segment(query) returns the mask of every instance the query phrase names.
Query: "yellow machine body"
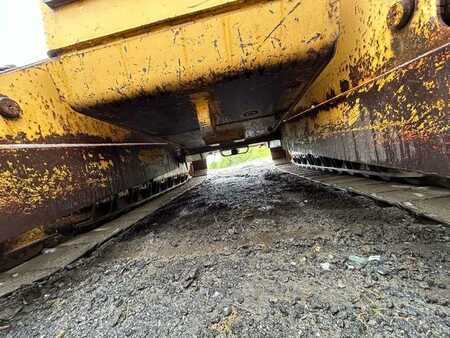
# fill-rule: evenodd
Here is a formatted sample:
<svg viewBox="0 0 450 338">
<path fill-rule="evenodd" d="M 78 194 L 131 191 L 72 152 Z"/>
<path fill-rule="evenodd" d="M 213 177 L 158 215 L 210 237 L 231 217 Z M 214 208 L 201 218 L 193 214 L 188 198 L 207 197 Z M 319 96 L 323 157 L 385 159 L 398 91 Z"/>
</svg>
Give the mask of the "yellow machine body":
<svg viewBox="0 0 450 338">
<path fill-rule="evenodd" d="M 449 0 L 391 0 L 387 1 L 369 0 L 356 1 L 342 0 L 340 8 L 340 34 L 336 46 L 336 54 L 298 103 L 281 118 L 281 127 L 285 145 L 299 164 L 309 164 L 323 166 L 333 166 L 347 162 L 346 167 L 355 169 L 368 168 L 391 168 L 450 178 L 450 96 L 449 83 L 450 75 L 450 35 Z"/>
<path fill-rule="evenodd" d="M 301 1 L 214 1 L 197 4 L 193 1 L 186 1 L 136 2 L 128 3 L 126 9 L 108 1 L 76 1 L 56 9 L 50 9 L 43 4 L 50 47 L 59 52 L 57 72 L 54 77 L 66 100 L 76 111 L 152 135 L 161 136 L 194 152 L 213 144 L 260 137 L 270 134 L 276 122 L 276 115 L 290 107 L 331 57 L 338 34 L 338 7 L 334 1 L 318 0 L 314 5 Z M 197 109 L 199 96 L 207 103 L 206 119 L 200 116 L 206 111 Z M 125 22 L 116 19 L 122 9 L 130 13 Z M 293 33 L 299 38 L 290 38 Z"/>
</svg>

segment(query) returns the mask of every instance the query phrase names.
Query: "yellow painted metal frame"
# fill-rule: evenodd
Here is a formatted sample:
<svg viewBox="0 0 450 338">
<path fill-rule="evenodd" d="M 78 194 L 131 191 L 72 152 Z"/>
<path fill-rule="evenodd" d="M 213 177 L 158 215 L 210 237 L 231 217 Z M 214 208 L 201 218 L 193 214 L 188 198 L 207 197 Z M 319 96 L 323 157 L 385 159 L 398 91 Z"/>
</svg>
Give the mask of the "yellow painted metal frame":
<svg viewBox="0 0 450 338">
<path fill-rule="evenodd" d="M 330 63 L 320 75 L 296 107 L 295 111 L 299 112 L 339 94 L 371 80 L 389 70 L 449 41 L 450 28 L 440 18 L 439 0 L 410 0 L 416 5 L 412 18 L 405 28 L 399 31 L 390 29 L 387 20 L 389 11 L 399 0 L 340 0 L 340 33 L 336 48 L 336 54 Z M 342 86 L 343 81 L 346 85 Z"/>
<path fill-rule="evenodd" d="M 0 140 L 11 143 L 41 142 L 48 138 L 58 139 L 69 136 L 75 138 L 85 135 L 105 141 L 121 142 L 131 137 L 132 133 L 124 129 L 77 113 L 61 98 L 61 93 L 55 84 L 54 77 L 55 70 L 58 66 L 56 62 L 48 61 L 32 66 L 7 72 L 0 75 L 0 92 L 14 100 L 21 106 L 23 113 L 19 119 L 10 119 L 0 118 Z"/>
<path fill-rule="evenodd" d="M 240 5 L 246 1 L 239 0 L 211 0 L 207 1 L 195 0 L 160 0 L 156 1 L 142 0 L 125 1 L 121 0 L 85 0 L 75 2 L 53 9 L 43 3 L 41 5 L 47 38 L 47 42 L 49 50 L 59 50 L 83 43 L 92 42 L 147 27 L 164 24 L 174 20 L 180 20 L 188 16 L 208 13 L 228 7 Z"/>
<path fill-rule="evenodd" d="M 389 11 L 399 0 L 363 0 L 356 2 L 352 0 L 341 0 L 340 34 L 336 48 L 336 54 L 329 64 L 323 71 L 298 103 L 287 116 L 299 114 L 335 96 L 370 82 L 379 76 L 412 59 L 432 49 L 450 42 L 450 28 L 441 20 L 438 0 L 415 0 L 415 10 L 411 19 L 405 28 L 399 31 L 390 29 L 387 20 Z M 344 103 L 330 111 L 320 112 L 313 125 L 317 128 L 341 125 L 344 120 L 344 116 L 350 116 L 350 121 L 360 119 L 361 107 L 356 106 L 350 107 Z M 416 111 L 416 119 L 424 120 L 423 124 L 430 128 L 434 125 L 440 125 L 429 116 L 420 111 Z M 434 102 L 428 106 L 428 112 L 434 109 L 444 110 L 449 108 L 441 102 Z M 384 111 L 376 114 L 387 116 L 384 123 L 373 128 L 387 128 L 390 124 L 388 111 Z M 380 86 L 384 86 L 397 79 L 391 75 L 380 80 Z M 402 87 L 397 94 L 402 96 Z"/>
<path fill-rule="evenodd" d="M 338 36 L 338 21 L 336 5 L 330 5 L 330 0 L 319 0 L 312 3 L 304 1 L 277 0 L 277 1 L 240 2 L 241 7 L 211 16 L 193 16 L 189 22 L 173 26 L 164 26 L 136 36 L 61 55 L 58 59 L 59 68 L 55 80 L 68 103 L 77 110 L 109 102 L 132 98 L 143 94 L 150 95 L 162 89 L 166 91 L 175 91 L 191 89 L 206 83 L 216 81 L 221 76 L 302 59 L 307 60 L 311 57 L 311 53 L 333 45 Z M 124 6 L 123 12 L 127 12 L 128 1 Z M 99 6 L 106 1 L 96 0 Z M 67 11 L 73 6 L 68 4 Z"/>
<path fill-rule="evenodd" d="M 180 175 L 188 170 L 176 162 L 172 153 L 161 140 L 156 140 L 81 114 L 75 111 L 62 98 L 60 90 L 55 84 L 54 74 L 57 63 L 48 61 L 24 68 L 11 70 L 0 74 L 0 93 L 16 101 L 22 109 L 22 114 L 16 119 L 0 118 L 0 239 L 13 238 L 28 229 L 33 229 L 19 238 L 5 244 L 6 250 L 12 250 L 45 237 L 45 229 L 59 218 L 76 211 L 90 204 L 95 203 L 107 196 L 117 194 L 118 190 L 131 188 L 135 184 L 139 184 L 153 178 L 163 178 L 168 175 Z M 159 147 L 148 147 L 144 145 L 160 143 Z M 46 221 L 39 221 L 44 218 L 43 213 L 47 215 Z"/>
<path fill-rule="evenodd" d="M 440 0 L 411 0 L 414 10 L 410 19 L 402 29 L 392 29 L 388 23 L 389 12 L 403 1 L 393 0 L 380 1 L 376 0 L 340 0 L 340 32 L 334 57 L 298 103 L 284 117 L 285 125 L 282 129 L 282 134 L 291 152 L 298 154 L 324 157 L 409 170 L 422 170 L 428 174 L 448 175 L 448 140 L 450 136 L 450 118 L 448 62 L 449 58 L 450 28 L 441 17 Z"/>
</svg>

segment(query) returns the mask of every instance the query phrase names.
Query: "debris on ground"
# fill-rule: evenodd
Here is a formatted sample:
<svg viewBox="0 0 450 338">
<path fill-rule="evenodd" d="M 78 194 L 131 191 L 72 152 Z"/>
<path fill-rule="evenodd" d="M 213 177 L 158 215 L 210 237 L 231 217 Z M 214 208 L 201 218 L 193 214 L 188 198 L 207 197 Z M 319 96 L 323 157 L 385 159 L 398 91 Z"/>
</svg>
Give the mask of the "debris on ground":
<svg viewBox="0 0 450 338">
<path fill-rule="evenodd" d="M 88 257 L 73 264 L 64 271 L 0 300 L 1 317 L 0 337 L 146 337 L 151 336 L 174 337 L 399 337 L 449 337 L 450 327 L 450 246 L 450 228 L 418 219 L 397 208 L 382 206 L 366 198 L 332 190 L 278 171 L 268 164 L 257 167 L 250 165 L 213 172 L 206 182 L 170 204 L 122 236 L 111 241 Z"/>
<path fill-rule="evenodd" d="M 331 267 L 330 263 L 326 262 L 325 263 L 321 263 L 320 265 L 323 270 L 328 271 L 329 271 Z"/>
</svg>

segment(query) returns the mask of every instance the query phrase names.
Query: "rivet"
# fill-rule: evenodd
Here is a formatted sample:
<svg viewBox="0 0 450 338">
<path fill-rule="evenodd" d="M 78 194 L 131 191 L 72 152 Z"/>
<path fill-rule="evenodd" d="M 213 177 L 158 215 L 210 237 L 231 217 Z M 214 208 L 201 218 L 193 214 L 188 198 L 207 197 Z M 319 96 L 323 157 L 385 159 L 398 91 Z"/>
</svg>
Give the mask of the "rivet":
<svg viewBox="0 0 450 338">
<path fill-rule="evenodd" d="M 412 16 L 415 9 L 415 0 L 399 0 L 394 3 L 389 10 L 387 18 L 387 22 L 388 26 L 391 30 L 400 30 L 406 26 L 409 22 Z"/>
<path fill-rule="evenodd" d="M 0 95 L 0 115 L 6 118 L 14 119 L 15 118 L 19 118 L 22 113 L 22 110 L 18 103 L 10 98 L 9 97 Z"/>
</svg>

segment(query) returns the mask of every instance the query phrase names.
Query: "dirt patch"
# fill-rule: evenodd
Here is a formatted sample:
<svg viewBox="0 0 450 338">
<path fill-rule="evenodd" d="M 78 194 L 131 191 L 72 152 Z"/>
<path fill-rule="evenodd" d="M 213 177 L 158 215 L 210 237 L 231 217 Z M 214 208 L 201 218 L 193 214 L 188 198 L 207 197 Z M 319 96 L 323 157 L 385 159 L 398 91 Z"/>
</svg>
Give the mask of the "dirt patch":
<svg viewBox="0 0 450 338">
<path fill-rule="evenodd" d="M 331 190 L 275 170 L 268 164 L 217 171 L 203 184 L 150 217 L 137 227 L 51 279 L 0 301 L 0 336 L 14 337 L 57 336 L 63 337 L 186 336 L 261 337 L 265 336 L 388 337 L 418 336 L 437 337 L 449 336 L 449 246 L 450 230 L 442 225 L 421 221 L 394 207 L 382 207 L 368 199 Z"/>
</svg>

